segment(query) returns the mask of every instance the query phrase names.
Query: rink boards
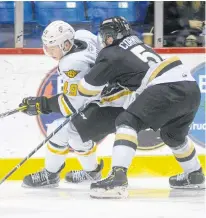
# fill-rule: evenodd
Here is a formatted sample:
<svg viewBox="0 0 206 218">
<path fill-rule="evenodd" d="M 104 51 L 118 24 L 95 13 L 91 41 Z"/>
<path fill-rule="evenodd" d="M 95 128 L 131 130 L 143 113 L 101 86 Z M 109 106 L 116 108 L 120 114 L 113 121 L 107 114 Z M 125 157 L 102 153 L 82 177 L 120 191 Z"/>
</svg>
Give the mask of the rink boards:
<svg viewBox="0 0 206 218">
<path fill-rule="evenodd" d="M 34 49 L 20 50 L 0 49 L 0 113 L 16 108 L 24 97 L 40 95 L 42 94 L 50 96 L 61 91 L 62 87 L 62 82 L 56 74 L 56 67 L 57 63 L 49 58 L 41 54 L 42 50 Z M 0 178 L 4 175 L 32 150 L 43 140 L 46 128 L 46 124 L 52 122 L 52 119 L 58 118 L 58 114 L 53 117 L 40 117 L 37 119 L 20 113 L 0 120 L 1 143 L 0 146 Z M 168 176 L 180 172 L 181 170 L 172 155 L 170 149 L 163 145 L 158 134 L 149 133 L 153 131 L 148 130 L 141 135 L 141 142 L 129 171 L 129 176 Z M 191 125 L 190 137 L 196 147 L 201 162 L 205 167 L 205 132 L 206 128 L 205 119 L 205 97 L 206 89 L 205 62 L 204 49 L 160 49 L 157 51 L 165 57 L 178 55 L 188 68 L 192 70 L 196 79 L 199 84 L 202 96 L 202 101 L 195 122 Z M 44 166 L 44 149 L 42 148 L 37 154 L 16 172 L 10 179 L 21 179 L 26 174 L 37 170 Z M 112 147 L 114 136 L 110 135 L 98 146 L 98 156 L 105 160 L 104 176 L 108 173 L 111 161 Z M 75 155 L 71 152 L 68 156 L 66 167 L 62 174 L 71 169 L 79 169 L 80 167 Z"/>
</svg>

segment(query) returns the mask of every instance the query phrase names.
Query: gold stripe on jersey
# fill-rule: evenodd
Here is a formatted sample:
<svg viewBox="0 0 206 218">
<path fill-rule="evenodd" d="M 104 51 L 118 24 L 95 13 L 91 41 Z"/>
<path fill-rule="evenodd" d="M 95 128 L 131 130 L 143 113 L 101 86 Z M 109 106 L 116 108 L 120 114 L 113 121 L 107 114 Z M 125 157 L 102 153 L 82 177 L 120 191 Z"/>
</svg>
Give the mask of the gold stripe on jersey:
<svg viewBox="0 0 206 218">
<path fill-rule="evenodd" d="M 177 61 L 181 61 L 180 60 L 177 56 L 170 58 L 165 61 L 162 62 L 153 72 L 148 81 L 148 83 L 152 81 L 153 79 L 157 77 L 157 75 L 161 73 L 164 68 L 173 63 Z M 172 69 L 174 66 L 171 67 L 171 68 Z"/>
<path fill-rule="evenodd" d="M 53 147 L 48 143 L 47 146 L 48 150 L 53 153 L 59 155 L 64 155 L 69 153 L 69 148 L 68 147 L 63 150 L 57 149 L 56 149 Z"/>
<path fill-rule="evenodd" d="M 84 87 L 81 83 L 81 81 L 78 85 L 78 90 L 81 95 L 86 96 L 94 96 L 99 94 L 101 92 L 98 90 L 90 90 Z"/>
<path fill-rule="evenodd" d="M 124 96 L 129 95 L 133 92 L 129 90 L 123 90 L 125 91 L 121 91 L 121 92 L 109 97 L 104 97 L 106 98 L 103 97 L 100 102 L 102 104 L 106 102 L 111 102 L 116 100 Z"/>
<path fill-rule="evenodd" d="M 65 115 L 70 116 L 73 112 L 72 111 L 67 104 L 64 99 L 64 98 L 63 94 L 61 97 L 60 95 L 60 104 L 61 102 L 60 108 L 64 110 L 65 111 Z"/>
<path fill-rule="evenodd" d="M 115 141 L 122 140 L 130 141 L 131 142 L 137 145 L 138 145 L 138 142 L 137 137 L 133 136 L 134 135 L 124 134 L 119 134 L 117 133 L 115 137 Z"/>
<path fill-rule="evenodd" d="M 88 156 L 96 152 L 97 148 L 97 144 L 95 145 L 94 146 L 92 149 L 87 152 L 82 152 L 74 151 L 75 153 L 81 156 Z"/>
</svg>

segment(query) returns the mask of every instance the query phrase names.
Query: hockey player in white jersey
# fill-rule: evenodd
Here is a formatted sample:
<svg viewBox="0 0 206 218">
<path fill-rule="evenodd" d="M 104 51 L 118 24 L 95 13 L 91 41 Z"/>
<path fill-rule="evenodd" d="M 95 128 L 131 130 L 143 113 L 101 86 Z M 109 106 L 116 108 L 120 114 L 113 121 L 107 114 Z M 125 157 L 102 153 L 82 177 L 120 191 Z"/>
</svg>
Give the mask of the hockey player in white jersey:
<svg viewBox="0 0 206 218">
<path fill-rule="evenodd" d="M 78 95 L 78 83 L 89 71 L 95 62 L 97 54 L 97 37 L 87 30 L 79 30 L 75 32 L 72 26 L 65 22 L 61 21 L 54 21 L 46 27 L 42 35 L 43 49 L 45 54 L 51 57 L 59 62 L 58 71 L 64 82 L 63 93 L 54 96 L 49 98 L 43 96 L 39 97 L 30 97 L 23 99 L 22 104 L 27 106 L 27 108 L 24 112 L 29 115 L 48 114 L 54 112 L 60 113 L 64 116 L 69 116 L 85 103 L 87 96 Z M 23 186 L 30 187 L 51 187 L 58 186 L 59 180 L 59 173 L 64 166 L 66 156 L 69 151 L 68 142 L 57 133 L 49 142 L 46 148 L 45 169 L 36 173 L 26 176 L 23 181 Z M 100 173 L 103 167 L 103 163 L 98 164 L 96 157 L 96 146 L 93 142 L 89 142 L 89 147 L 88 152 L 84 149 L 78 148 L 79 160 L 84 170 L 91 179 L 95 180 L 102 178 Z M 62 123 L 65 118 L 64 118 L 53 121 L 53 123 L 48 125 L 47 133 L 48 135 Z M 78 178 L 79 172 L 77 171 L 71 171 L 69 175 L 72 178 Z M 81 150 L 85 150 L 82 154 Z M 88 176 L 83 178 L 85 179 L 89 177 Z"/>
</svg>

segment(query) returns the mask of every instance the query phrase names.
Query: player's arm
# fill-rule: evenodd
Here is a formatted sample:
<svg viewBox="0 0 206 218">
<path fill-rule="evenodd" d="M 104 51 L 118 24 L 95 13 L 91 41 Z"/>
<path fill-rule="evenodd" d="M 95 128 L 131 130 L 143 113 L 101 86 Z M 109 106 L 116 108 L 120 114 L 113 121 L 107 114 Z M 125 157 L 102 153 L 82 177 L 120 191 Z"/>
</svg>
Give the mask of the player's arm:
<svg viewBox="0 0 206 218">
<path fill-rule="evenodd" d="M 44 96 L 38 97 L 30 97 L 23 99 L 21 105 L 25 105 L 27 106 L 27 110 L 23 111 L 29 115 L 48 114 L 53 112 L 60 113 L 64 116 L 69 116 L 77 110 L 76 106 L 77 106 L 82 103 L 80 102 L 75 102 L 81 100 L 81 99 L 75 97 L 78 96 L 78 82 L 83 76 L 81 74 L 84 68 L 84 72 L 90 69 L 87 63 L 84 63 L 76 61 L 74 62 L 68 66 L 68 64 L 65 66 L 59 66 L 59 74 L 63 75 L 65 79 L 67 78 L 67 82 L 66 80 L 64 86 L 64 93 L 59 94 L 51 97 L 52 98 L 48 98 Z M 71 90 L 66 90 L 66 85 Z M 73 89 L 75 88 L 76 90 Z"/>
<path fill-rule="evenodd" d="M 78 85 L 78 90 L 79 94 L 83 96 L 90 97 L 97 95 L 101 92 L 103 88 L 112 78 L 113 77 L 112 72 L 112 65 L 110 61 L 106 58 L 104 57 L 100 57 L 102 58 L 98 58 L 94 66 L 86 76 L 82 79 L 80 81 Z"/>
<path fill-rule="evenodd" d="M 77 110 L 83 103 L 83 99 L 79 97 L 78 88 L 78 84 L 80 80 L 90 69 L 89 63 L 82 61 L 73 60 L 69 60 L 67 61 L 71 62 L 69 68 L 67 62 L 65 66 L 61 66 L 61 74 L 63 75 L 64 79 L 63 93 L 61 95 L 57 96 L 55 101 L 57 106 L 56 107 L 57 110 L 64 116 L 69 116 Z M 54 103 L 53 99 L 51 99 L 50 101 L 52 105 Z"/>
</svg>

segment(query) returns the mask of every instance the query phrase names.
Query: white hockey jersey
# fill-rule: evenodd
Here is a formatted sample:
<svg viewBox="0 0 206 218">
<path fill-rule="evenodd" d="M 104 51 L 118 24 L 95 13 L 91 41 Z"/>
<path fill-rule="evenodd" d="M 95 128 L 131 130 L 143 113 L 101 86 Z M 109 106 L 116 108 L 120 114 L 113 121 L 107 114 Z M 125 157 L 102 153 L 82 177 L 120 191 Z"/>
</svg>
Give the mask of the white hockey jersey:
<svg viewBox="0 0 206 218">
<path fill-rule="evenodd" d="M 78 84 L 81 79 L 89 72 L 91 68 L 94 64 L 97 56 L 97 49 L 96 51 L 97 43 L 97 37 L 89 31 L 85 30 L 78 30 L 75 34 L 75 44 L 71 51 L 60 60 L 58 68 L 58 72 L 62 79 L 64 83 L 63 89 L 63 93 L 58 98 L 58 102 L 61 112 L 65 117 L 70 115 L 83 105 L 84 102 L 88 99 L 86 96 L 82 96 L 78 94 Z"/>
</svg>

